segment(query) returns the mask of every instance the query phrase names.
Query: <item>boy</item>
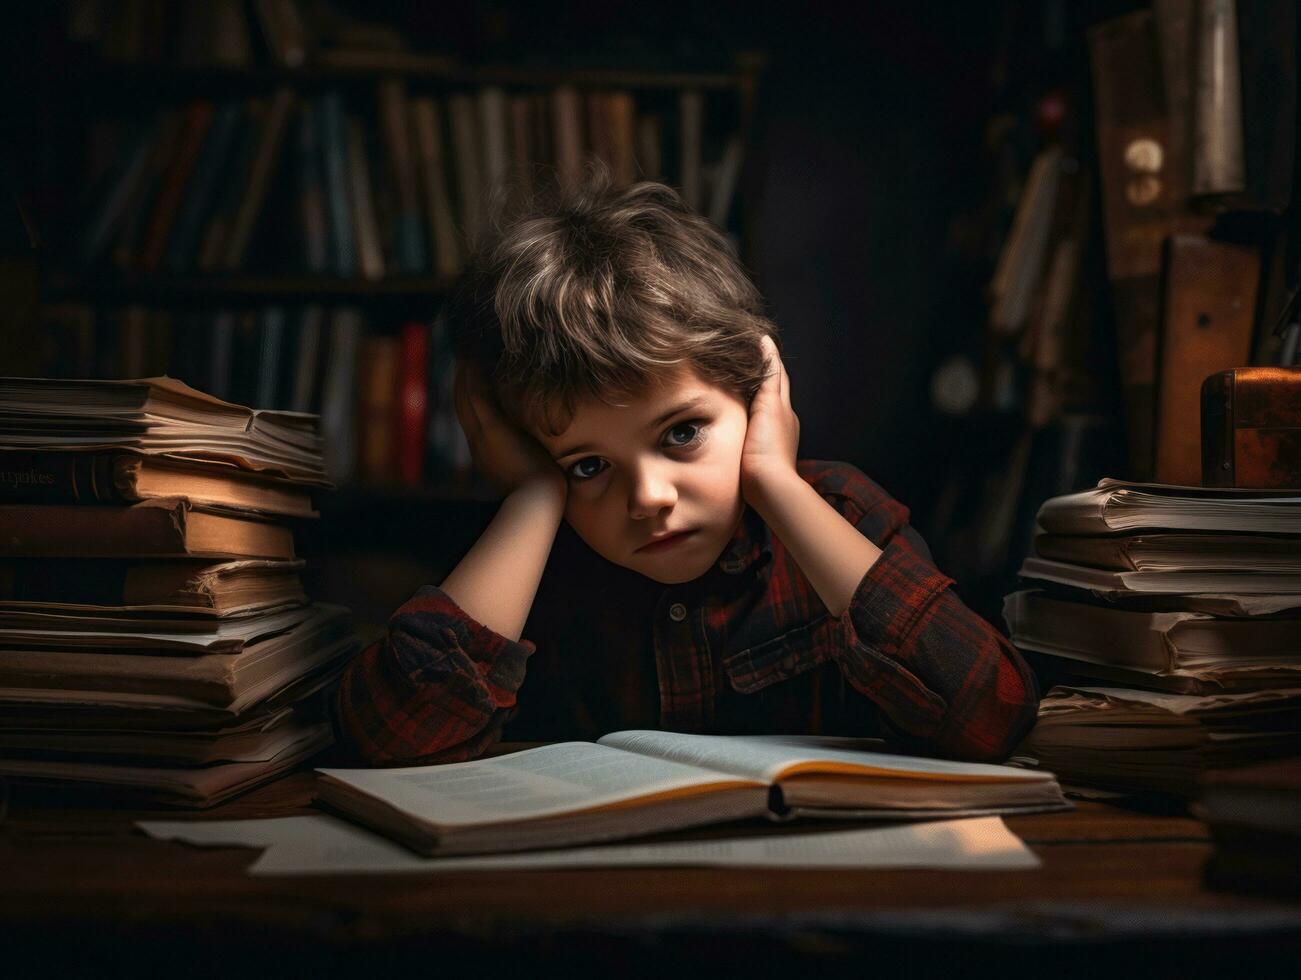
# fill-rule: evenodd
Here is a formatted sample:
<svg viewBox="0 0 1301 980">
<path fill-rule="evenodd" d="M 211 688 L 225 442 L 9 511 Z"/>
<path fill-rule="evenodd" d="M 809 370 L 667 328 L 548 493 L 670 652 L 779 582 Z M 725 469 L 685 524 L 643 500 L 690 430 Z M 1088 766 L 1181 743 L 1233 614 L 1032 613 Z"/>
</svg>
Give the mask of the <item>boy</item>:
<svg viewBox="0 0 1301 980">
<path fill-rule="evenodd" d="M 393 615 L 386 636 L 360 654 L 344 675 L 335 705 L 344 746 L 374 765 L 461 761 L 477 757 L 497 740 L 593 739 L 614 730 L 638 727 L 713 733 L 795 733 L 882 736 L 898 748 L 976 760 L 1003 759 L 1034 722 L 1037 698 L 1033 677 L 1013 647 L 957 599 L 902 507 L 851 465 L 796 460 L 799 425 L 791 406 L 788 378 L 756 291 L 716 230 L 663 185 L 649 182 L 618 190 L 599 177 L 560 203 L 509 221 L 480 255 L 451 309 L 458 342 L 457 412 L 478 467 L 505 496 L 496 517 L 440 587 L 425 586 Z"/>
</svg>

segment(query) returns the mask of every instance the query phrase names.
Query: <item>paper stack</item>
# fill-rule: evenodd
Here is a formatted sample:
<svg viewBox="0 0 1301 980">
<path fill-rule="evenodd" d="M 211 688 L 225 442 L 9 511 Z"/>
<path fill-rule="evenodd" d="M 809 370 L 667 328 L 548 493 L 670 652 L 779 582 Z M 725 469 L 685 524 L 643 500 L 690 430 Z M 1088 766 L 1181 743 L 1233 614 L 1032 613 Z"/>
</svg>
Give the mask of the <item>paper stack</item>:
<svg viewBox="0 0 1301 980">
<path fill-rule="evenodd" d="M 1008 595 L 1003 609 L 1013 642 L 1058 683 L 1042 699 L 1038 724 L 1017 753 L 1056 773 L 1064 783 L 1126 791 L 1156 791 L 1194 797 L 1204 771 L 1301 751 L 1301 491 L 1258 491 L 1134 484 L 1105 479 L 1093 490 L 1050 499 L 1040 509 L 1033 556 L 1026 559 L 1019 574 L 1034 587 Z"/>
<path fill-rule="evenodd" d="M 331 743 L 321 695 L 356 647 L 347 609 L 307 601 L 287 518 L 315 517 L 310 494 L 325 483 L 315 416 L 261 412 L 217 400 L 168 378 L 127 382 L 0 379 L 0 778 L 112 790 L 133 800 L 199 807 L 213 805 L 300 763 Z"/>
</svg>

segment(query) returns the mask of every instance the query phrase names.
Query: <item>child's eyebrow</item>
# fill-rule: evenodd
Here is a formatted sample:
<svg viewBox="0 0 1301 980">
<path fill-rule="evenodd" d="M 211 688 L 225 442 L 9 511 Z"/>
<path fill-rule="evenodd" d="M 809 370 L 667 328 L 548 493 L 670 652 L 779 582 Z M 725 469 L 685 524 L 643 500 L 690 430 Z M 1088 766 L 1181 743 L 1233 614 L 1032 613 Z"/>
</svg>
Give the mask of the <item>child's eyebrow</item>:
<svg viewBox="0 0 1301 980">
<path fill-rule="evenodd" d="M 699 408 L 708 400 L 704 394 L 697 394 L 677 404 L 647 424 L 646 429 L 656 429 L 671 418 L 684 412 Z M 572 446 L 562 451 L 553 454 L 553 459 L 559 460 L 577 453 L 590 451 L 598 447 L 590 443 L 584 443 Z"/>
</svg>

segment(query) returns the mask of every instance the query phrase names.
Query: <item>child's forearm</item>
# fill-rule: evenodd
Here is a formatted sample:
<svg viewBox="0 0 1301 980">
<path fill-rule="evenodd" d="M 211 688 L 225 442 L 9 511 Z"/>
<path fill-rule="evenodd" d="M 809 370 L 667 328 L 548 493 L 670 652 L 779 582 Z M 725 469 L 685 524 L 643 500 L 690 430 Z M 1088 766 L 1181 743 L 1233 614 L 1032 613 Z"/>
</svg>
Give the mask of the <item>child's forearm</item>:
<svg viewBox="0 0 1301 980">
<path fill-rule="evenodd" d="M 565 508 L 566 490 L 563 482 L 547 478 L 526 482 L 507 496 L 496 515 L 475 544 L 441 585 L 442 590 L 467 614 L 485 626 L 514 641 L 520 638 Z"/>
<path fill-rule="evenodd" d="M 837 617 L 846 611 L 860 582 L 881 555 L 881 550 L 846 519 L 795 471 L 759 483 L 753 495 L 752 504 L 772 531 L 790 552 L 830 612 Z"/>
</svg>

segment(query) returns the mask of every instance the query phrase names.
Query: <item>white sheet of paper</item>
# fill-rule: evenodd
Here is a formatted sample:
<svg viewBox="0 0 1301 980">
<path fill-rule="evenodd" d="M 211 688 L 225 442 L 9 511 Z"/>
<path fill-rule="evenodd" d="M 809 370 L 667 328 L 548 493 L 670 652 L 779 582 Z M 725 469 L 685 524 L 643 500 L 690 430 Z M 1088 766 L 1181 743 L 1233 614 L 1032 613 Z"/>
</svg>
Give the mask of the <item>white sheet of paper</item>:
<svg viewBox="0 0 1301 980">
<path fill-rule="evenodd" d="M 265 847 L 265 853 L 248 869 L 252 875 L 317 874 L 561 869 L 651 866 L 704 866 L 774 868 L 928 868 L 966 870 L 1013 870 L 1038 868 L 1040 860 L 996 817 L 933 821 L 849 830 L 692 841 L 610 845 L 504 855 L 425 859 L 381 836 L 327 814 L 255 820 L 143 822 L 137 824 L 153 837 L 207 845 Z"/>
</svg>

